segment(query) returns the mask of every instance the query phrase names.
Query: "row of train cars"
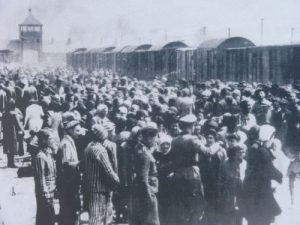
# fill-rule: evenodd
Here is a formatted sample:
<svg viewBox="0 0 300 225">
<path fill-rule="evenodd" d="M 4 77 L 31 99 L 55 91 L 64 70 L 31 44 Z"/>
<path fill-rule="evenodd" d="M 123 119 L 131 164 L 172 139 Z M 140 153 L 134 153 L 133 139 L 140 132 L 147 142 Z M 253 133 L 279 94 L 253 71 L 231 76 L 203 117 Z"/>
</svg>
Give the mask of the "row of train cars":
<svg viewBox="0 0 300 225">
<path fill-rule="evenodd" d="M 280 84 L 287 84 L 293 81 L 300 79 L 300 44 L 276 46 L 257 46 L 248 39 L 241 37 L 233 37 L 224 39 L 214 39 L 205 41 L 195 48 L 189 46 L 181 41 L 170 42 L 162 46 L 154 46 L 150 44 L 146 44 L 135 46 L 127 46 L 120 48 L 112 46 L 113 47 L 91 49 L 81 48 L 67 54 L 67 64 L 76 70 L 83 69 L 90 71 L 101 68 L 121 75 L 129 76 L 144 80 L 150 80 L 157 76 L 168 75 L 170 79 L 185 79 L 191 81 L 203 81 L 211 79 L 219 79 L 225 81 L 265 82 L 269 82 Z"/>
</svg>

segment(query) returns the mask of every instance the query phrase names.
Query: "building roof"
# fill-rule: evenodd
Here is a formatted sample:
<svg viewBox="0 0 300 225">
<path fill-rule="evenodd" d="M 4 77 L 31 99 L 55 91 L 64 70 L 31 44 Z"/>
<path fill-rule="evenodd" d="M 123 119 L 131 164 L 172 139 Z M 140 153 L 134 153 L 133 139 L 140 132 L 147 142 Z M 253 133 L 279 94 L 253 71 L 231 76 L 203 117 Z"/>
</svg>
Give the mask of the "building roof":
<svg viewBox="0 0 300 225">
<path fill-rule="evenodd" d="M 199 48 L 206 49 L 218 48 L 219 49 L 243 47 L 250 47 L 255 46 L 255 44 L 249 40 L 245 38 L 241 37 L 232 37 L 230 38 L 212 39 L 202 42 L 199 46 Z"/>
<path fill-rule="evenodd" d="M 116 47 L 114 46 L 108 46 L 110 47 L 106 47 L 103 51 L 104 52 L 109 52 L 113 51 Z"/>
<path fill-rule="evenodd" d="M 150 44 L 141 44 L 143 45 L 139 45 L 135 50 L 136 51 L 143 51 L 148 50 L 153 46 Z"/>
<path fill-rule="evenodd" d="M 188 47 L 188 45 L 181 41 L 172 41 L 174 42 L 170 42 L 164 45 L 163 48 L 164 49 L 168 49 L 175 48 L 175 49 L 179 48 Z"/>
<path fill-rule="evenodd" d="M 27 17 L 20 25 L 32 25 L 41 26 L 42 24 L 32 15 L 31 10 L 30 8 L 29 10 L 29 15 Z"/>
<path fill-rule="evenodd" d="M 127 53 L 134 52 L 137 47 L 138 46 L 127 45 L 129 46 L 125 46 L 121 51 L 123 53 Z"/>
</svg>

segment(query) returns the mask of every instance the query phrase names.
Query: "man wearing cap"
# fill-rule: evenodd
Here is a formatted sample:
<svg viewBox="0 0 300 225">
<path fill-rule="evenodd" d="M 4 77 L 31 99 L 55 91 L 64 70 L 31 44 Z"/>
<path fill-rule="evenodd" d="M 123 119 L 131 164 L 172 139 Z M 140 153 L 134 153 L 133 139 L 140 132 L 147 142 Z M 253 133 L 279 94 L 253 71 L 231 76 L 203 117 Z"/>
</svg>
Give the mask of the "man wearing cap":
<svg viewBox="0 0 300 225">
<path fill-rule="evenodd" d="M 103 142 L 107 139 L 108 135 L 107 130 L 101 125 L 97 124 L 92 127 L 93 141 L 89 144 L 85 150 L 84 154 L 85 164 L 84 181 L 85 187 L 85 198 L 88 207 L 90 218 L 89 224 L 94 225 L 102 224 L 104 225 L 112 223 L 112 195 L 113 191 L 119 183 L 119 178 L 116 171 L 114 169 L 107 150 L 103 145 Z"/>
<path fill-rule="evenodd" d="M 158 208 L 156 195 L 158 191 L 158 184 L 156 163 L 155 159 L 152 154 L 155 150 L 156 146 L 158 130 L 154 123 L 148 123 L 141 131 L 142 139 L 136 146 L 134 150 L 134 167 L 135 177 L 133 182 L 132 191 L 132 203 L 130 223 L 132 225 L 159 225 L 160 223 L 158 213 Z"/>
<path fill-rule="evenodd" d="M 71 113 L 65 113 L 63 116 L 63 120 L 65 133 L 63 138 L 59 146 L 57 156 L 58 178 L 58 187 L 60 203 L 60 225 L 74 225 L 77 219 L 77 212 L 80 206 L 79 191 L 80 176 L 79 171 L 79 163 L 76 146 L 74 140 L 77 139 L 82 132 L 79 121 L 75 119 L 75 116 Z"/>
<path fill-rule="evenodd" d="M 194 124 L 196 121 L 196 117 L 192 114 L 180 118 L 180 126 L 182 130 L 181 134 L 173 139 L 171 144 L 170 159 L 173 165 L 173 169 L 174 175 L 173 179 L 174 183 L 174 188 L 173 192 L 174 198 L 173 209 L 174 220 L 172 224 L 185 225 L 190 225 L 199 224 L 203 212 L 204 204 L 204 199 L 203 186 L 198 165 L 199 159 L 199 153 L 207 155 L 216 153 L 219 149 L 214 146 L 207 147 L 193 134 L 194 128 Z"/>
</svg>

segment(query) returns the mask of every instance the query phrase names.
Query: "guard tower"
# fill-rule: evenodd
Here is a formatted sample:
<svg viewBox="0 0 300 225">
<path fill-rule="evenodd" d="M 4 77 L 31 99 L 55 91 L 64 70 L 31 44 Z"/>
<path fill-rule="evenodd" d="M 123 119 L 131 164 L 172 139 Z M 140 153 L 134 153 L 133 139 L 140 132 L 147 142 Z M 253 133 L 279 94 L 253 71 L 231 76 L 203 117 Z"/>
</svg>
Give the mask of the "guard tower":
<svg viewBox="0 0 300 225">
<path fill-rule="evenodd" d="M 34 52 L 37 57 L 38 62 L 40 62 L 41 58 L 42 48 L 42 35 L 43 31 L 42 29 L 42 25 L 32 14 L 31 9 L 29 9 L 29 14 L 27 17 L 23 22 L 23 23 L 19 24 L 19 31 L 20 51 L 20 56 L 21 62 L 24 62 L 24 52 L 28 50 L 30 50 L 30 52 Z"/>
</svg>

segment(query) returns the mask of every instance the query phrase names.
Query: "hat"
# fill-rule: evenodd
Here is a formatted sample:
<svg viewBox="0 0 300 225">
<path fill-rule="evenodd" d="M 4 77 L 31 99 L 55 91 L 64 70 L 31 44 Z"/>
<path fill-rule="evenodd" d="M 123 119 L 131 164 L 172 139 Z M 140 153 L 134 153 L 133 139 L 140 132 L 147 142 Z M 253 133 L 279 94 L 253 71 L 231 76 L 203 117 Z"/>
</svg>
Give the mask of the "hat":
<svg viewBox="0 0 300 225">
<path fill-rule="evenodd" d="M 131 130 L 131 134 L 134 138 L 135 137 L 138 135 L 142 128 L 139 126 L 134 126 Z"/>
<path fill-rule="evenodd" d="M 65 129 L 68 129 L 73 127 L 81 123 L 80 122 L 80 121 L 76 119 L 76 115 L 72 112 L 67 112 L 63 114 L 62 118 L 63 124 Z"/>
<path fill-rule="evenodd" d="M 152 122 L 147 122 L 143 128 L 142 126 L 141 133 L 143 137 L 149 137 L 154 136 L 158 133 L 158 129 L 156 123 Z"/>
<path fill-rule="evenodd" d="M 46 129 L 42 129 L 37 132 L 36 135 L 38 138 L 38 140 L 45 139 L 49 139 L 49 138 L 51 135 L 51 130 L 48 128 L 44 128 Z"/>
<path fill-rule="evenodd" d="M 273 126 L 266 124 L 261 126 L 260 125 L 259 135 L 259 139 L 262 141 L 267 141 L 273 138 L 271 137 L 274 137 L 275 129 Z"/>
<path fill-rule="evenodd" d="M 192 114 L 191 114 L 184 116 L 179 119 L 179 122 L 188 124 L 192 124 L 196 122 L 197 120 L 196 116 Z"/>
<path fill-rule="evenodd" d="M 217 135 L 217 134 L 216 130 L 212 129 L 209 129 L 205 134 L 206 136 L 211 135 L 214 137 L 218 136 Z"/>
<path fill-rule="evenodd" d="M 106 129 L 101 125 L 100 124 L 96 124 L 94 125 L 93 125 L 91 129 L 95 137 L 101 141 L 105 141 L 103 140 L 107 139 L 108 135 L 108 133 Z"/>
<path fill-rule="evenodd" d="M 108 107 L 104 104 L 99 104 L 97 107 L 97 113 L 104 111 L 107 111 L 108 109 Z"/>
<path fill-rule="evenodd" d="M 125 106 L 121 106 L 120 108 L 119 106 L 119 112 L 122 114 L 127 114 L 128 112 L 127 108 Z"/>
</svg>

